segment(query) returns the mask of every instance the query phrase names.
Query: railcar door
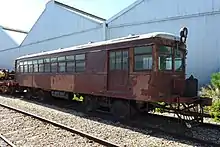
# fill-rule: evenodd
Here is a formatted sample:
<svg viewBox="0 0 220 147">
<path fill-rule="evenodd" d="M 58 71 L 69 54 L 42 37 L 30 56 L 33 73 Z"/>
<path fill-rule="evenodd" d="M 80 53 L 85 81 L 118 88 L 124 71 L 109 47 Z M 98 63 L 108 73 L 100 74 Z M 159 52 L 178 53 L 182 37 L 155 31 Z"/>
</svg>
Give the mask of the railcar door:
<svg viewBox="0 0 220 147">
<path fill-rule="evenodd" d="M 123 49 L 121 50 L 117 50 L 109 51 L 108 56 L 109 65 L 108 68 L 108 90 L 110 91 L 114 91 L 123 92 L 128 91 L 129 73 L 129 60 L 128 56 L 129 50 L 127 49 Z"/>
</svg>

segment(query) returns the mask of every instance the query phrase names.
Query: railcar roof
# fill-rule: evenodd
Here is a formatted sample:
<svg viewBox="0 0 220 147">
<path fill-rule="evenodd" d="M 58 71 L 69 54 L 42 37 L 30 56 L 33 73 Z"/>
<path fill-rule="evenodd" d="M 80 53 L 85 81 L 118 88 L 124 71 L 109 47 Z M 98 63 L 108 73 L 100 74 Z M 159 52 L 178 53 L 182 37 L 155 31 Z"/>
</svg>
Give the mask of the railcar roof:
<svg viewBox="0 0 220 147">
<path fill-rule="evenodd" d="M 58 53 L 70 51 L 82 49 L 86 49 L 86 48 L 99 46 L 106 45 L 131 41 L 145 39 L 149 38 L 158 37 L 172 40 L 179 41 L 180 39 L 181 38 L 173 34 L 165 32 L 152 32 L 154 33 L 150 33 L 138 35 L 130 35 L 126 37 L 124 37 L 113 39 L 110 40 L 97 42 L 85 44 L 71 47 L 59 49 L 54 50 L 50 51 L 43 52 L 32 54 L 22 56 L 16 59 L 22 59 L 47 55 Z"/>
</svg>

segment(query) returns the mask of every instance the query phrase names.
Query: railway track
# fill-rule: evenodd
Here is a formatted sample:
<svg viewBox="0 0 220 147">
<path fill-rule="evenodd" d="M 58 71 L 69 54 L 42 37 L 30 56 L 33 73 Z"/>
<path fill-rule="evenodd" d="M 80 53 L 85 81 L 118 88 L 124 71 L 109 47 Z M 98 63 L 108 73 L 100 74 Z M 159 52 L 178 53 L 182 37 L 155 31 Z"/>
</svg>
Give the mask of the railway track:
<svg viewBox="0 0 220 147">
<path fill-rule="evenodd" d="M 218 125 L 206 123 L 200 124 L 199 126 L 191 128 L 187 128 L 184 124 L 180 124 L 178 119 L 173 117 L 164 116 L 160 115 L 150 114 L 149 113 L 147 117 L 144 113 L 142 117 L 138 116 L 134 121 L 120 121 L 122 124 L 136 128 L 140 129 L 147 129 L 152 130 L 152 134 L 159 134 L 161 133 L 170 135 L 178 139 L 183 140 L 191 141 L 197 143 L 208 146 L 220 146 L 220 140 L 219 138 L 219 142 L 213 141 L 211 137 L 217 138 L 217 136 L 215 137 L 215 133 L 211 134 L 207 133 L 205 133 L 205 129 L 208 132 L 213 132 L 213 130 L 217 130 L 219 137 L 220 135 L 220 126 Z M 111 121 L 113 120 L 111 116 L 104 114 L 98 113 L 92 113 L 85 115 L 88 117 L 97 117 L 101 118 L 105 120 Z M 71 104 L 68 104 L 64 106 L 63 107 L 67 109 L 73 108 Z M 201 137 L 203 135 L 198 135 L 203 133 L 207 135 L 208 136 L 207 138 Z M 62 106 L 63 105 L 60 103 L 54 105 L 58 105 L 58 107 L 62 107 Z M 77 109 L 78 112 L 81 109 Z M 201 132 L 197 131 L 201 129 Z M 171 129 L 171 128 L 175 128 L 176 129 Z"/>
<path fill-rule="evenodd" d="M 16 147 L 16 145 L 15 145 L 10 141 L 2 135 L 0 133 L 0 139 L 1 137 L 0 142 L 0 146 L 2 147 L 6 147 L 8 146 L 12 147 Z"/>
<path fill-rule="evenodd" d="M 13 107 L 2 104 L 0 104 L 0 125 L 1 125 L 0 129 L 2 134 L 0 137 L 8 146 L 43 146 L 47 145 L 58 146 L 62 145 L 69 146 L 83 146 L 111 146 L 116 147 L 118 145 L 88 134 L 69 127 L 61 124 L 36 115 Z"/>
<path fill-rule="evenodd" d="M 143 116 L 139 116 L 133 119 L 135 120 L 131 121 L 123 120 L 119 122 L 121 123 L 128 126 L 129 126 L 140 129 L 147 129 L 152 131 L 151 135 L 156 134 L 161 134 L 159 133 L 166 134 L 167 134 L 181 140 L 185 140 L 200 144 L 206 146 L 214 146 L 219 147 L 220 145 L 220 125 L 213 124 L 207 123 L 203 123 L 191 128 L 187 128 L 185 124 L 180 124 L 179 120 L 177 119 L 178 118 L 165 116 L 154 114 L 143 114 Z M 99 114 L 95 113 L 91 113 L 86 115 L 88 116 L 86 117 L 97 117 L 102 118 L 102 119 L 111 121 L 113 120 L 111 116 L 104 114 L 99 113 Z M 68 105 L 64 106 L 66 108 L 73 108 L 71 104 L 66 104 Z M 77 109 L 78 112 L 81 109 Z M 59 102 L 59 107 L 61 107 Z M 154 121 L 149 121 L 149 120 L 153 120 Z"/>
<path fill-rule="evenodd" d="M 183 125 L 179 124 L 177 119 L 176 118 L 158 115 L 153 115 L 153 114 L 146 117 L 146 116 L 139 118 L 135 118 L 135 120 L 130 122 L 126 121 L 121 121 L 121 124 L 144 130 L 145 129 L 151 130 L 152 134 L 152 135 L 159 134 L 166 134 L 180 140 L 184 140 L 189 141 L 200 144 L 202 146 L 220 146 L 220 134 L 220 130 L 219 125 L 210 124 L 206 123 L 202 124 L 198 127 L 192 128 L 191 129 L 187 128 Z M 57 106 L 59 107 L 54 109 L 57 109 L 62 107 L 68 110 L 70 108 L 75 110 L 73 105 L 63 102 L 62 104 L 60 101 L 56 102 L 55 101 L 46 105 L 50 105 Z M 84 115 L 87 117 L 96 117 L 112 122 L 112 117 L 104 114 L 91 113 L 88 115 Z M 43 103 L 39 102 L 32 101 L 27 100 L 30 102 L 39 103 L 37 104 L 43 105 Z M 81 109 L 76 109 L 77 112 Z"/>
<path fill-rule="evenodd" d="M 204 123 L 197 126 L 195 126 L 191 128 L 187 128 L 184 124 L 180 124 L 176 118 L 158 115 L 156 115 L 150 114 L 152 115 L 148 115 L 148 117 L 139 119 L 139 121 L 134 121 L 129 123 L 130 126 L 137 127 L 152 129 L 154 134 L 155 133 L 159 132 L 168 134 L 175 137 L 176 138 L 181 140 L 185 140 L 190 141 L 201 144 L 203 146 L 214 146 L 219 147 L 220 145 L 220 127 L 219 125 Z M 139 122 L 146 122 L 147 119 L 148 123 L 136 123 Z M 153 120 L 151 121 L 148 120 Z M 161 123 L 156 123 L 159 122 Z"/>
</svg>

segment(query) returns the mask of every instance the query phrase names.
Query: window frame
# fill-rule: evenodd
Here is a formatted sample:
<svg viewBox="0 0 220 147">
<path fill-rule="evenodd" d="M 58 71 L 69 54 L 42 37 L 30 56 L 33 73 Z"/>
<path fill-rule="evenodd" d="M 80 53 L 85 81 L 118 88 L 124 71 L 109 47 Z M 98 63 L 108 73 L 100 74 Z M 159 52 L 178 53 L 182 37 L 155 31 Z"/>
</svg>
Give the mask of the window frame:
<svg viewBox="0 0 220 147">
<path fill-rule="evenodd" d="M 129 71 L 129 49 L 125 48 L 124 49 L 110 50 L 108 54 L 108 69 L 109 71 L 118 70 L 125 70 Z M 116 63 L 117 58 L 116 53 L 119 52 L 120 52 L 120 68 L 116 68 L 117 62 Z M 114 68 L 111 68 L 111 61 L 114 61 Z M 125 68 L 124 69 L 125 65 L 124 67 L 124 61 L 127 61 L 127 67 Z M 112 60 L 111 53 L 114 53 L 114 60 Z M 124 56 L 124 53 L 127 53 L 127 56 Z M 127 60 L 125 59 L 126 57 L 127 59 Z"/>
<path fill-rule="evenodd" d="M 78 73 L 85 72 L 86 68 L 86 54 L 76 54 L 75 57 L 75 73 Z M 77 68 L 77 64 L 79 64 L 80 63 L 84 63 L 84 64 L 83 68 L 84 66 L 83 70 L 78 70 Z M 77 56 L 81 58 L 77 59 Z M 83 56 L 83 58 L 80 57 Z"/>
<path fill-rule="evenodd" d="M 186 50 L 182 48 L 178 47 L 178 45 L 177 44 L 173 45 L 159 44 L 157 46 L 157 64 L 158 62 L 157 66 L 158 68 L 156 69 L 160 72 L 177 72 L 182 73 L 180 72 L 185 72 L 185 61 L 186 63 L 185 58 Z M 161 46 L 170 47 L 171 49 L 172 60 L 171 64 L 172 63 L 171 67 L 172 67 L 171 69 L 161 70 L 159 68 L 159 63 L 160 65 L 159 60 L 160 54 L 167 55 L 169 54 L 164 54 L 159 52 L 159 50 Z M 183 65 L 182 70 L 178 71 L 175 70 L 175 58 L 177 47 L 179 51 L 183 54 L 182 63 Z"/>
<path fill-rule="evenodd" d="M 163 44 L 159 44 L 157 50 L 157 60 L 158 66 L 157 64 L 158 68 L 158 71 L 163 72 L 164 71 L 165 72 L 169 72 L 173 71 L 174 67 L 174 51 L 173 46 Z M 171 69 L 169 69 L 161 70 L 159 64 L 160 64 L 159 60 L 160 61 L 159 59 L 160 55 L 171 55 Z M 163 46 L 171 48 L 171 54 L 165 53 L 164 52 L 160 53 L 159 51 L 161 46 Z"/>
<path fill-rule="evenodd" d="M 154 70 L 154 49 L 153 44 L 151 44 L 147 45 L 137 46 L 133 47 L 133 72 L 144 72 L 149 71 L 149 72 L 153 70 Z M 136 64 L 135 59 L 135 57 L 139 56 L 143 56 L 144 55 L 151 55 L 152 59 L 152 68 L 150 69 L 143 69 L 139 70 L 135 68 L 135 62 Z M 151 53 L 143 52 L 145 53 L 135 53 L 135 48 L 140 48 L 141 47 L 151 47 Z"/>
<path fill-rule="evenodd" d="M 182 48 L 181 49 L 178 45 L 173 47 L 175 51 L 173 57 L 174 55 L 173 61 L 174 59 L 173 63 L 174 63 L 173 71 L 175 72 L 182 73 L 180 72 L 185 72 L 185 68 L 186 58 L 186 50 Z M 179 53 L 182 54 L 183 57 L 181 59 L 182 65 L 182 69 L 180 70 L 176 70 L 175 67 L 176 51 L 177 51 L 181 52 Z"/>
<path fill-rule="evenodd" d="M 22 73 L 62 73 L 78 73 L 85 72 L 86 70 L 86 53 L 79 53 L 81 54 L 77 54 L 56 56 L 53 55 L 44 57 L 39 57 L 31 59 L 19 60 L 19 66 L 17 66 L 19 72 L 22 71 Z M 77 63 L 83 63 L 83 66 L 79 66 L 82 68 L 79 70 L 77 68 Z M 72 70 L 70 71 L 68 71 L 67 66 L 70 62 Z M 52 65 L 56 63 L 55 68 L 56 66 L 56 71 L 52 69 Z M 31 65 L 31 69 L 33 69 L 29 71 L 29 65 Z M 60 67 L 62 66 L 62 70 L 59 69 L 61 69 Z M 48 68 L 48 69 L 45 68 L 49 67 Z"/>
<path fill-rule="evenodd" d="M 38 60 L 36 59 L 31 60 L 33 61 L 33 73 L 38 73 L 39 71 L 39 69 Z M 37 70 L 36 71 L 36 69 L 37 69 Z"/>
</svg>

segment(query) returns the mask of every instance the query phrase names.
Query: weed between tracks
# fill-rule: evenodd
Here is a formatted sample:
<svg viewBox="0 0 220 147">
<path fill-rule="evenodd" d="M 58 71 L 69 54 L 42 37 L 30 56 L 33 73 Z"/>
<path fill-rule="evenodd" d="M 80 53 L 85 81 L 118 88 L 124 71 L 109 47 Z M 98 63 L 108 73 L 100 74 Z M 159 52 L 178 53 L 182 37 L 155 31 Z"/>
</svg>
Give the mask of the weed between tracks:
<svg viewBox="0 0 220 147">
<path fill-rule="evenodd" d="M 211 82 L 210 82 L 211 84 L 207 86 L 202 88 L 201 91 L 201 96 L 204 97 L 208 97 L 212 98 L 212 102 L 213 102 L 212 106 L 205 107 L 205 111 L 209 113 L 214 119 L 214 121 L 219 122 L 220 122 L 220 72 L 216 73 L 215 73 L 211 75 Z"/>
</svg>

